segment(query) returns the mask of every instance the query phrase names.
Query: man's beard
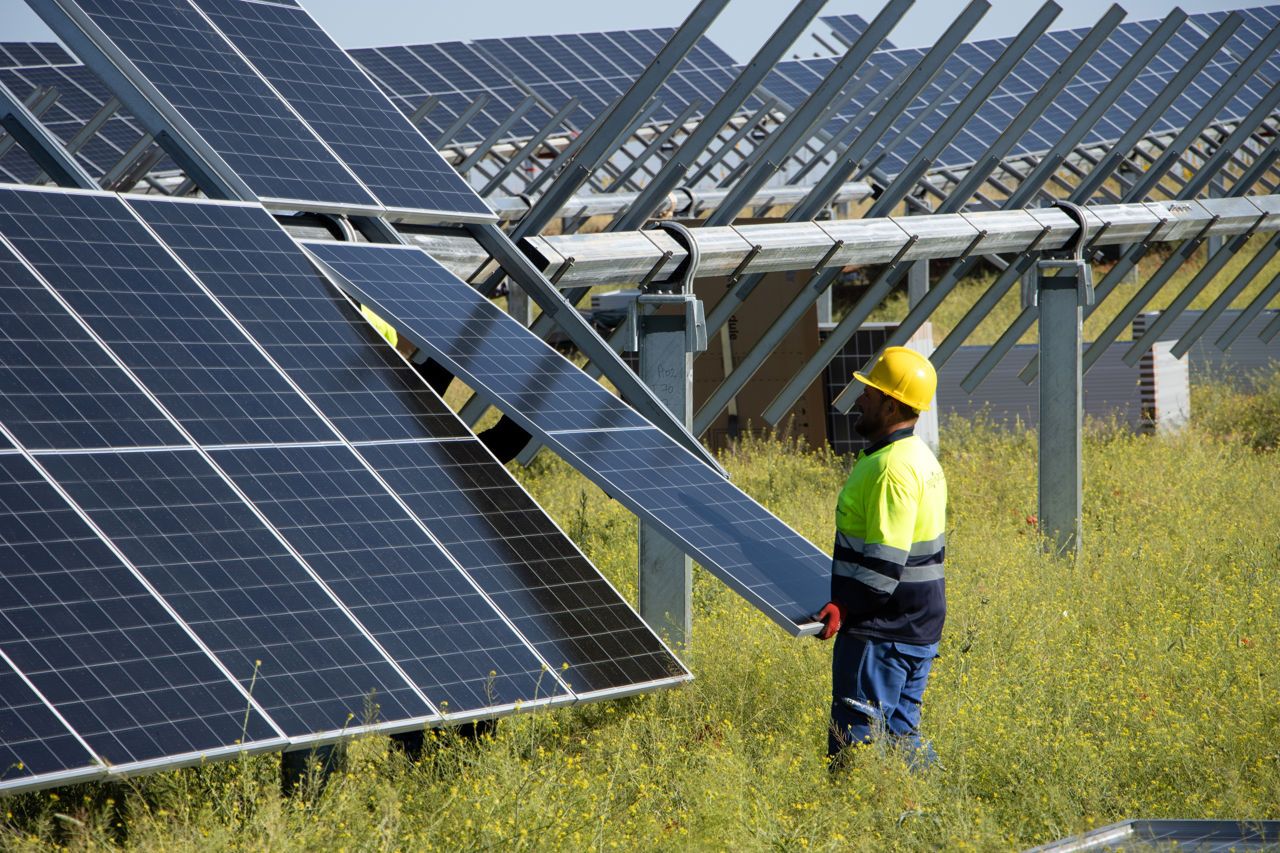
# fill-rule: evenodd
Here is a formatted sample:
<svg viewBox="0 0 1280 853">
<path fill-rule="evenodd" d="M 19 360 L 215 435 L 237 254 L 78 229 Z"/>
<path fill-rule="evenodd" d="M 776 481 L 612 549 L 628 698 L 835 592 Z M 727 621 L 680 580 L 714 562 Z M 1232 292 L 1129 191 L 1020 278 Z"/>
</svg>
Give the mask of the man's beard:
<svg viewBox="0 0 1280 853">
<path fill-rule="evenodd" d="M 859 409 L 859 418 L 853 423 L 853 428 L 856 433 L 864 438 L 868 438 L 878 433 L 881 427 L 881 424 L 878 417 L 870 413 L 864 412 Z"/>
</svg>

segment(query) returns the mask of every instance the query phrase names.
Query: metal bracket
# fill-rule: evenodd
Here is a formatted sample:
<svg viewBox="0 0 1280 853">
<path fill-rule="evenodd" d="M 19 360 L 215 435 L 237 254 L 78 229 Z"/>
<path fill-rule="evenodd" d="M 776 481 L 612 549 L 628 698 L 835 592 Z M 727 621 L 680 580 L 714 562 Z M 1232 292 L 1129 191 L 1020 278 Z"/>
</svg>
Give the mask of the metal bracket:
<svg viewBox="0 0 1280 853">
<path fill-rule="evenodd" d="M 703 305 L 694 292 L 694 284 L 700 262 L 700 251 L 692 231 L 681 223 L 669 220 L 663 220 L 655 223 L 656 228 L 669 232 L 686 251 L 686 257 L 678 269 L 678 291 L 650 289 L 652 274 L 641 284 L 641 294 L 629 304 L 627 321 L 628 347 L 633 352 L 639 350 L 640 327 L 643 320 L 638 306 L 650 306 L 643 313 L 647 314 L 663 305 L 683 304 L 685 311 L 685 351 L 696 353 L 707 349 L 707 330 Z"/>
<path fill-rule="evenodd" d="M 557 271 L 549 278 L 550 284 L 557 285 L 560 280 L 576 263 L 576 256 L 568 256 L 565 261 Z"/>
<path fill-rule="evenodd" d="M 1081 206 L 1067 201 L 1057 201 L 1054 206 L 1063 210 L 1078 226 L 1075 239 L 1061 251 L 1066 257 L 1044 257 L 1037 262 L 1037 272 L 1053 270 L 1058 274 L 1051 276 L 1038 275 L 1035 283 L 1024 280 L 1022 288 L 1022 304 L 1024 309 L 1038 306 L 1038 291 L 1046 285 L 1046 279 L 1053 279 L 1053 286 L 1063 287 L 1069 286 L 1068 281 L 1077 288 L 1077 303 L 1083 307 L 1095 303 L 1095 296 L 1091 265 L 1083 257 L 1084 246 L 1089 242 L 1089 227 L 1086 213 Z"/>
</svg>

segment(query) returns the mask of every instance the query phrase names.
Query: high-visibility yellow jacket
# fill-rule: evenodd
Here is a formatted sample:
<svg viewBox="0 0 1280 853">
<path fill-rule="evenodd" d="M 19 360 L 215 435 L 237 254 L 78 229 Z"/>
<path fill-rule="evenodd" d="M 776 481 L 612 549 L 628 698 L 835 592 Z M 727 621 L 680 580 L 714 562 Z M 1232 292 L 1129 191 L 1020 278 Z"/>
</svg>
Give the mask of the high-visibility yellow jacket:
<svg viewBox="0 0 1280 853">
<path fill-rule="evenodd" d="M 366 306 L 361 304 L 360 309 L 362 314 L 367 320 L 391 346 L 395 347 L 398 343 L 398 335 L 396 330 L 386 321 Z"/>
<path fill-rule="evenodd" d="M 945 546 L 946 482 L 941 468 L 929 447 L 908 428 L 895 432 L 860 454 L 837 501 L 836 522 L 837 532 L 833 555 L 832 598 L 846 609 L 842 630 L 869 637 L 919 645 L 939 642 L 945 615 Z"/>
</svg>

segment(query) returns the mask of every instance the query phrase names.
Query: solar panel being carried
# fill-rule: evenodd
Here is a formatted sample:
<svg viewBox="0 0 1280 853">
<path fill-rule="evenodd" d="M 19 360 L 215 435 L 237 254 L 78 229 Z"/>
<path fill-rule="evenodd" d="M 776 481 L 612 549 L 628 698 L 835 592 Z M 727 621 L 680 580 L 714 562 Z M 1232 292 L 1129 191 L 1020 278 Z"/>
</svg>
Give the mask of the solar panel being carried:
<svg viewBox="0 0 1280 853">
<path fill-rule="evenodd" d="M 336 282 L 393 324 L 441 363 L 590 478 L 607 493 L 652 524 L 786 630 L 797 635 L 817 630 L 811 617 L 828 598 L 830 558 L 617 399 L 561 355 L 420 250 L 408 247 L 309 242 L 303 244 L 333 274 Z"/>
<path fill-rule="evenodd" d="M 264 210 L 254 205 L 153 199 L 125 202 L 105 193 L 0 188 L 1 377 L 11 390 L 0 407 L 0 505 L 5 523 L 0 670 L 6 765 L 0 792 L 190 763 L 240 751 L 335 739 L 368 728 L 397 730 L 597 696 L 620 695 L 678 682 L 689 675 L 558 529 L 342 296 L 331 290 Z M 388 485 L 396 479 L 415 485 L 399 496 Z M 314 360 L 317 348 L 335 359 L 333 368 Z"/>
</svg>

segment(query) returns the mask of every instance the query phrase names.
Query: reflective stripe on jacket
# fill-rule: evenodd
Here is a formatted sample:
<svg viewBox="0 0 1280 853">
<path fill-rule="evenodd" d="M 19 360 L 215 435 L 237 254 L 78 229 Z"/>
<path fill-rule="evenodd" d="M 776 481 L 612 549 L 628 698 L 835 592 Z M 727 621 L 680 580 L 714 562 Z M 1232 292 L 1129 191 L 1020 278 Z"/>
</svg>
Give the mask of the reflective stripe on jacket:
<svg viewBox="0 0 1280 853">
<path fill-rule="evenodd" d="M 931 644 L 939 641 L 945 616 L 945 580 L 944 576 L 946 484 L 942 469 L 926 444 L 908 429 L 894 433 L 859 456 L 837 502 L 836 521 L 837 532 L 833 556 L 832 597 L 845 607 L 848 615 L 842 627 L 851 633 L 912 644 Z"/>
</svg>

